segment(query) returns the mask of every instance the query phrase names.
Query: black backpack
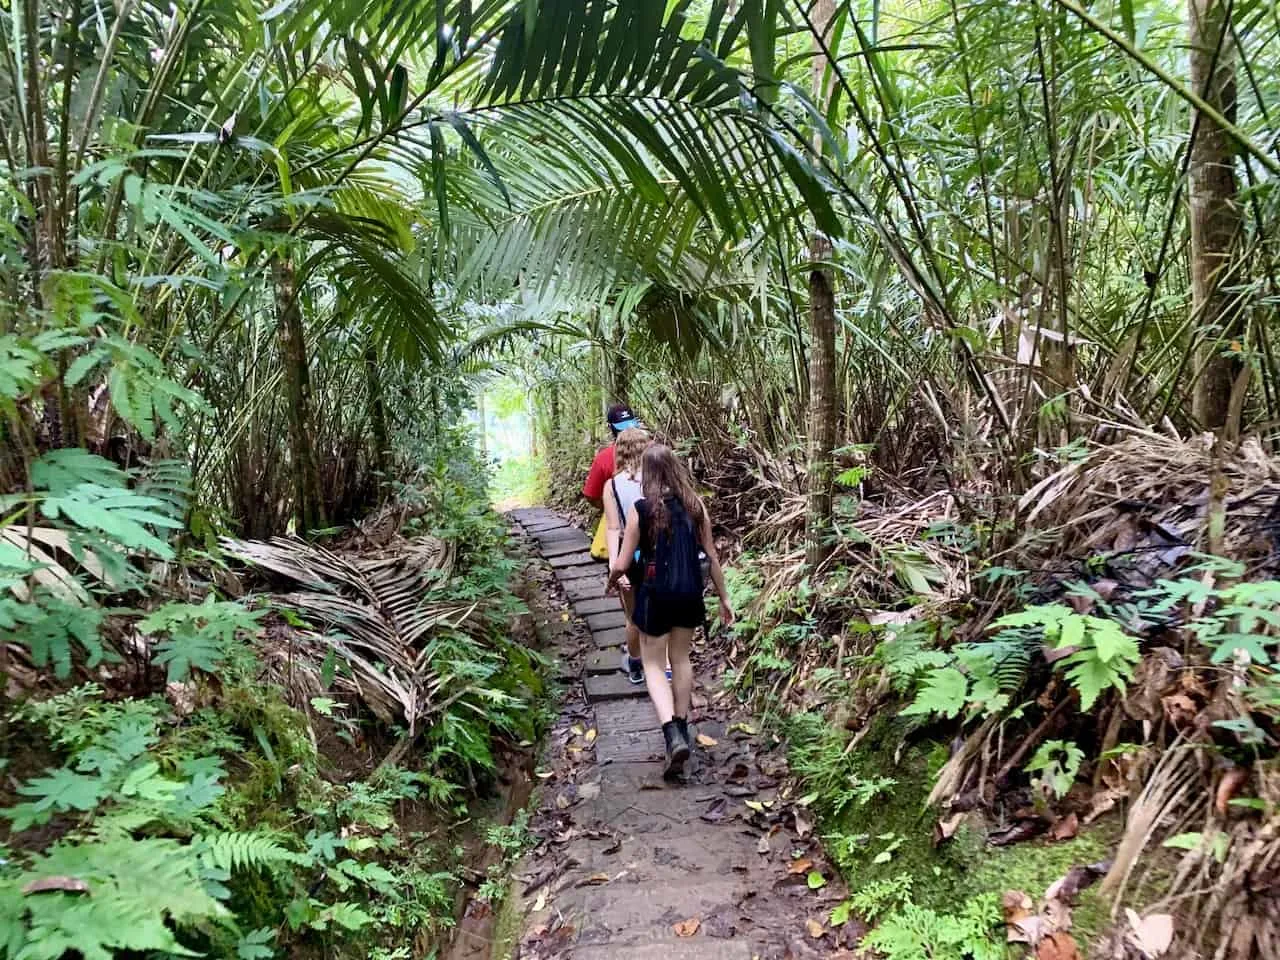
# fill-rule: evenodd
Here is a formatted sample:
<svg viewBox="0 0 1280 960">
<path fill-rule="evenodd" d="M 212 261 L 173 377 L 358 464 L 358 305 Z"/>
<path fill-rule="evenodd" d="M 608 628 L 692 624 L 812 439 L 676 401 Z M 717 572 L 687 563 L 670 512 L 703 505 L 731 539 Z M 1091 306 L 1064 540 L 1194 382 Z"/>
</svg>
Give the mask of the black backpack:
<svg viewBox="0 0 1280 960">
<path fill-rule="evenodd" d="M 703 569 L 700 557 L 700 549 L 693 521 L 678 498 L 670 497 L 666 500 L 669 522 L 668 527 L 658 538 L 657 543 L 643 547 L 644 571 L 644 585 L 655 593 L 682 596 L 701 596 L 704 588 Z"/>
</svg>

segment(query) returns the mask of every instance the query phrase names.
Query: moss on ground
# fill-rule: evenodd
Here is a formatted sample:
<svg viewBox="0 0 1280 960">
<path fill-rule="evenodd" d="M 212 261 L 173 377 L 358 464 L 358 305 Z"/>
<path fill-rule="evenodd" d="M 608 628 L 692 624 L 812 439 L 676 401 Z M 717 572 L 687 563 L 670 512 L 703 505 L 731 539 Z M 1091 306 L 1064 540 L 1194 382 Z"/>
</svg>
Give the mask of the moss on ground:
<svg viewBox="0 0 1280 960">
<path fill-rule="evenodd" d="M 828 850 L 854 893 L 874 882 L 910 875 L 913 902 L 942 914 L 954 914 L 980 894 L 1019 890 L 1037 899 L 1073 866 L 1105 860 L 1118 839 L 1121 824 L 1117 818 L 1103 820 L 1082 831 L 1077 837 L 1062 842 L 1030 841 L 1006 847 L 988 846 L 983 825 L 962 825 L 951 839 L 935 847 L 933 840 L 937 811 L 924 805 L 947 752 L 946 745 L 935 741 L 907 742 L 908 727 L 902 719 L 876 719 L 854 749 L 845 753 L 849 735 L 822 722 L 794 717 L 787 724 L 793 767 L 818 794 L 814 804 L 823 817 L 823 836 Z M 1074 928 L 1080 944 L 1086 944 L 1106 926 L 1108 908 L 1094 890 L 1086 891 L 1074 913 Z M 888 777 L 894 782 L 866 802 L 847 803 L 839 810 L 834 799 L 850 777 L 865 782 Z"/>
</svg>

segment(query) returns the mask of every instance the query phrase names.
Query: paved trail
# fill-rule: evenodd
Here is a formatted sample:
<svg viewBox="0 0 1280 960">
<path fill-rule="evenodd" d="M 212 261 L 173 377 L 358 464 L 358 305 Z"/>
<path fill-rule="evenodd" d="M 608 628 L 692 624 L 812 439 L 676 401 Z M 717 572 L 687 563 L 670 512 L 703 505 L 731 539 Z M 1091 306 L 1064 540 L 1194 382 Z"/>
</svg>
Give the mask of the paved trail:
<svg viewBox="0 0 1280 960">
<path fill-rule="evenodd" d="M 684 784 L 665 784 L 661 775 L 662 738 L 643 686 L 632 686 L 619 669 L 623 619 L 616 597 L 605 597 L 605 566 L 590 559 L 588 536 L 548 509 L 535 508 L 511 513 L 550 570 L 539 615 L 550 626 L 561 676 L 570 691 L 539 768 L 541 787 L 532 825 L 541 842 L 521 867 L 519 958 L 523 960 L 728 960 L 847 956 L 842 941 L 854 931 L 827 929 L 823 922 L 843 893 L 814 836 L 807 812 L 786 802 L 786 761 L 761 745 L 750 723 L 717 706 L 706 670 L 700 670 L 691 719 L 700 738 Z M 822 874 L 824 885 L 811 889 L 810 873 Z M 568 602 L 562 613 L 554 594 Z"/>
</svg>

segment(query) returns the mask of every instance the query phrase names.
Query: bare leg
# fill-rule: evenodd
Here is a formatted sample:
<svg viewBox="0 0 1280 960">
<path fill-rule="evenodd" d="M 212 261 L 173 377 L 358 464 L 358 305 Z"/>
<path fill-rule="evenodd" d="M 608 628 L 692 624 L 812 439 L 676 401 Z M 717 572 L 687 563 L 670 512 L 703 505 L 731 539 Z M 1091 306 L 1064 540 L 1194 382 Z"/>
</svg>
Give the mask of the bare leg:
<svg viewBox="0 0 1280 960">
<path fill-rule="evenodd" d="M 667 637 L 666 652 L 671 666 L 674 715 L 685 719 L 689 719 L 693 679 L 693 673 L 690 658 L 690 653 L 694 630 L 676 626 Z M 646 677 L 648 672 L 648 666 L 646 661 Z"/>
<path fill-rule="evenodd" d="M 619 590 L 622 605 L 626 619 L 625 631 L 627 654 L 634 658 L 641 658 L 642 654 L 639 631 L 632 620 L 635 601 L 634 590 Z"/>
<path fill-rule="evenodd" d="M 671 684 L 666 680 L 664 663 L 666 658 L 668 635 L 653 637 L 640 632 L 640 640 L 646 685 L 660 724 L 665 724 L 671 721 L 674 715 L 673 697 Z"/>
</svg>

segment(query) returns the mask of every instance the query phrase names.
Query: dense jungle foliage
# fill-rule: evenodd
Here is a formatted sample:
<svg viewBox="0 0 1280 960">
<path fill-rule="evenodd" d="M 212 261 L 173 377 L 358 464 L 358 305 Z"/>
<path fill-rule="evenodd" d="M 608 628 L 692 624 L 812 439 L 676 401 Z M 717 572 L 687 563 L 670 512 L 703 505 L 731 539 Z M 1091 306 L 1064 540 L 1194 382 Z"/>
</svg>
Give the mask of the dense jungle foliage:
<svg viewBox="0 0 1280 960">
<path fill-rule="evenodd" d="M 539 735 L 546 710 L 542 659 L 517 636 L 519 580 L 491 501 L 538 495 L 573 508 L 609 402 L 624 399 L 687 456 L 712 500 L 743 618 L 716 643 L 734 692 L 771 718 L 853 891 L 830 921 L 868 923 L 867 948 L 891 958 L 993 956 L 1012 923 L 1037 956 L 1070 901 L 1080 950 L 1121 955 L 1280 956 L 1277 571 L 1280 251 L 1280 12 L 1270 0 L 872 0 L 285 0 L 271 5 L 232 0 L 0 0 L 0 484 L 0 625 L 4 675 L 0 954 L 13 960 L 141 955 L 424 957 L 438 946 L 464 880 L 498 899 L 523 828 L 499 812 L 503 766 Z M 496 399 L 532 418 L 531 456 L 492 470 L 471 426 Z M 467 877 L 468 842 L 499 852 L 491 877 Z M 1032 893 L 1030 907 L 998 900 L 1009 887 Z"/>
</svg>

